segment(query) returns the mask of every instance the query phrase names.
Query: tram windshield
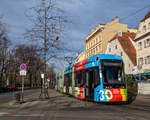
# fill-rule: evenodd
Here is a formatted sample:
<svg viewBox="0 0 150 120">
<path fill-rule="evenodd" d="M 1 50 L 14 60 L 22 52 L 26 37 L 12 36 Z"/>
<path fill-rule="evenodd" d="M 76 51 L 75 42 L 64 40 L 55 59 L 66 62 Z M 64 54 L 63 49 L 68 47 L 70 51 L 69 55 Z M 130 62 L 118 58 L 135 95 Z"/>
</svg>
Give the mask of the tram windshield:
<svg viewBox="0 0 150 120">
<path fill-rule="evenodd" d="M 124 80 L 125 82 L 124 78 L 125 74 L 124 76 L 123 63 L 123 62 L 119 60 L 103 60 L 101 61 L 101 65 L 103 80 L 104 84 L 124 84 Z"/>
</svg>

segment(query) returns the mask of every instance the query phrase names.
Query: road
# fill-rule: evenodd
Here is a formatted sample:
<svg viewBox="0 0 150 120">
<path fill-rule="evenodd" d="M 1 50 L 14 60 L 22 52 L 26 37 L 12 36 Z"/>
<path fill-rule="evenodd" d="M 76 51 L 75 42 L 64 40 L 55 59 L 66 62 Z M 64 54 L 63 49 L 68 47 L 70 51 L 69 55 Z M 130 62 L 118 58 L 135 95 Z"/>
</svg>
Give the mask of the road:
<svg viewBox="0 0 150 120">
<path fill-rule="evenodd" d="M 3 98 L 3 100 L 0 104 L 0 120 L 10 120 L 8 119 L 15 120 L 78 120 L 76 119 L 83 120 L 99 120 L 103 119 L 110 120 L 149 120 L 150 118 L 150 96 L 137 96 L 137 99 L 132 104 L 128 105 L 111 105 L 99 104 L 91 102 L 81 101 L 72 97 L 65 95 L 55 91 L 56 90 L 49 90 L 50 95 L 50 99 L 43 99 L 45 100 L 38 99 L 40 92 L 39 88 L 35 90 L 30 90 L 25 92 L 25 100 L 26 102 L 22 104 L 15 103 L 10 99 L 5 101 L 4 103 L 4 99 L 7 99 L 13 97 L 11 96 L 7 96 L 4 94 L 0 95 L 0 99 Z"/>
<path fill-rule="evenodd" d="M 16 92 L 17 94 L 17 91 L 12 92 L 0 93 L 0 104 L 7 103 L 15 99 L 14 96 Z M 31 94 L 32 93 L 33 94 L 41 91 L 38 89 L 31 89 L 29 90 L 25 90 L 25 94 L 26 96 Z"/>
</svg>

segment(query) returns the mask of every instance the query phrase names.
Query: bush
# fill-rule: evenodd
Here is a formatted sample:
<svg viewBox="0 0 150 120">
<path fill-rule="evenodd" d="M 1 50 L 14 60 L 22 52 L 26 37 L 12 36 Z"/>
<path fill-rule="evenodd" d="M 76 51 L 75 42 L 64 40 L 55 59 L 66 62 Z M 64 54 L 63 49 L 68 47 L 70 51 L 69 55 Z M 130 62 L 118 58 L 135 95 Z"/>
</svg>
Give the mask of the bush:
<svg viewBox="0 0 150 120">
<path fill-rule="evenodd" d="M 134 79 L 133 79 L 130 77 L 126 76 L 126 83 L 127 87 L 133 87 L 135 82 Z"/>
</svg>

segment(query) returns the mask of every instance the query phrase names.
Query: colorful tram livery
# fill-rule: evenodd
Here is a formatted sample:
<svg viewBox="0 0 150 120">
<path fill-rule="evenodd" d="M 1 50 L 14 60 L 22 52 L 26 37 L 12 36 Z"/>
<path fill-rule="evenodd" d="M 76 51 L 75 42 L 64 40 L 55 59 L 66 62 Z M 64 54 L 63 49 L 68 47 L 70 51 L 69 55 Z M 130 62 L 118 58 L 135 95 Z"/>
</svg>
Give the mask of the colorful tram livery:
<svg viewBox="0 0 150 120">
<path fill-rule="evenodd" d="M 96 54 L 98 55 L 93 56 L 78 63 L 72 66 L 70 66 L 61 72 L 58 78 L 59 90 L 64 93 L 72 95 L 79 99 L 82 99 L 91 100 L 95 102 L 126 102 L 127 100 L 127 90 L 125 82 L 125 78 L 123 61 L 121 57 L 116 55 Z"/>
</svg>

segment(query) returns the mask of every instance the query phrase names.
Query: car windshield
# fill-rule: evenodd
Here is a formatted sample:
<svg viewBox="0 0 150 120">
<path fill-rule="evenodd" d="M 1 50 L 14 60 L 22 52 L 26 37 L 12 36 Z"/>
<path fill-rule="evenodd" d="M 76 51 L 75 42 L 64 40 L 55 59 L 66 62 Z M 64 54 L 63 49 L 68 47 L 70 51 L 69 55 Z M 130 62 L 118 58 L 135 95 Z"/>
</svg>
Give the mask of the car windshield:
<svg viewBox="0 0 150 120">
<path fill-rule="evenodd" d="M 105 83 L 115 84 L 119 84 L 124 83 L 124 78 L 123 65 L 122 61 L 118 60 L 103 60 L 102 62 L 101 60 L 101 65 L 102 69 L 101 67 L 102 71 L 103 81 Z"/>
</svg>

